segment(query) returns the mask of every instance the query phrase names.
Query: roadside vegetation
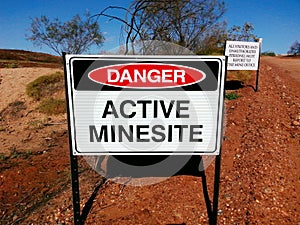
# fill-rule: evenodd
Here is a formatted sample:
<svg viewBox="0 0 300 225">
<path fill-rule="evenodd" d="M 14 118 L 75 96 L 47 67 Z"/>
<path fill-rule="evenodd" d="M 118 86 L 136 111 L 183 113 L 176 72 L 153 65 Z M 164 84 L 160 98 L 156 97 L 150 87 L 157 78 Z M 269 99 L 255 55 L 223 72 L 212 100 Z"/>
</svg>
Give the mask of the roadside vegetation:
<svg viewBox="0 0 300 225">
<path fill-rule="evenodd" d="M 66 103 L 65 99 L 57 99 L 52 98 L 48 99 L 45 99 L 40 102 L 38 109 L 41 112 L 50 115 L 55 115 L 63 113 L 65 113 L 66 109 L 65 108 Z"/>
<path fill-rule="evenodd" d="M 46 98 L 52 96 L 52 94 L 64 87 L 64 78 L 62 73 L 60 72 L 56 72 L 56 73 L 44 76 L 39 77 L 33 81 L 29 83 L 26 87 L 26 94 L 36 100 L 41 100 L 42 98 Z"/>
<path fill-rule="evenodd" d="M 295 41 L 291 46 L 288 52 L 286 53 L 289 55 L 296 56 L 300 56 L 300 43 L 297 41 Z"/>
<path fill-rule="evenodd" d="M 32 67 L 36 67 L 57 68 L 61 68 L 62 66 L 62 59 L 59 57 L 48 54 L 22 50 L 4 49 L 0 49 L 0 68 L 13 68 Z"/>
<path fill-rule="evenodd" d="M 230 92 L 225 94 L 225 99 L 230 100 L 234 100 L 240 97 L 237 93 L 233 92 Z"/>
<path fill-rule="evenodd" d="M 266 52 L 262 52 L 261 55 L 266 56 L 276 56 L 276 54 L 272 51 L 264 51 Z"/>
<path fill-rule="evenodd" d="M 61 98 L 57 95 L 64 90 L 64 80 L 63 73 L 57 71 L 56 73 L 40 77 L 29 83 L 26 87 L 26 94 L 31 97 L 35 100 L 39 102 L 39 104 L 37 108 L 39 111 L 48 115 L 53 115 L 58 114 L 65 113 L 66 109 L 65 108 L 66 103 L 64 98 Z"/>
<path fill-rule="evenodd" d="M 227 80 L 236 80 L 241 81 L 242 84 L 245 84 L 249 82 L 251 78 L 252 74 L 252 71 L 244 70 L 237 70 L 235 71 L 228 71 L 227 74 Z"/>
</svg>

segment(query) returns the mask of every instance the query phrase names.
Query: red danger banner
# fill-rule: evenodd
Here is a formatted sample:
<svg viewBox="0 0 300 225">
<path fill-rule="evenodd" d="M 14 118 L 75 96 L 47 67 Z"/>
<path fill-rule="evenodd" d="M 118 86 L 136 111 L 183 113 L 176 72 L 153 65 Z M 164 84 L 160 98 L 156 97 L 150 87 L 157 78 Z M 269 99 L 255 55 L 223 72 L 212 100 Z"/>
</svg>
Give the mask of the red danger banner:
<svg viewBox="0 0 300 225">
<path fill-rule="evenodd" d="M 115 65 L 99 68 L 94 70 L 89 73 L 89 78 L 94 81 L 105 85 L 109 85 L 118 87 L 137 88 L 151 88 L 155 89 L 173 87 L 179 87 L 193 84 L 199 82 L 205 78 L 205 73 L 197 69 L 189 67 L 177 65 L 164 64 L 150 63 L 137 63 L 135 64 L 125 64 Z"/>
</svg>

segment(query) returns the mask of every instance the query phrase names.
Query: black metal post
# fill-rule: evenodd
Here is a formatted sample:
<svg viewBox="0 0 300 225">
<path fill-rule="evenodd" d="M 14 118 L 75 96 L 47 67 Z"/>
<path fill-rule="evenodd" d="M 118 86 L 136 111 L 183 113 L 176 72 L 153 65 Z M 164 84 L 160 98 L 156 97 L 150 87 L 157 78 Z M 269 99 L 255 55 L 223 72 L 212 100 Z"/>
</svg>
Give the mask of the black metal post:
<svg viewBox="0 0 300 225">
<path fill-rule="evenodd" d="M 214 183 L 213 200 L 211 217 L 209 219 L 209 225 L 217 225 L 218 210 L 219 194 L 220 183 L 221 163 L 221 159 L 222 147 L 222 143 L 220 147 L 219 155 L 216 155 L 215 164 L 214 179 Z M 225 56 L 225 80 L 226 82 L 227 74 L 227 70 L 228 56 Z M 224 100 L 223 103 L 222 122 L 223 123 L 224 117 Z M 225 98 L 225 89 L 224 87 L 223 98 Z M 221 134 L 223 134 L 223 125 L 222 126 Z"/>
<path fill-rule="evenodd" d="M 219 194 L 220 178 L 221 159 L 221 154 L 220 154 L 216 156 L 215 163 L 215 170 L 214 187 L 213 202 L 212 215 L 211 219 L 209 222 L 210 225 L 217 225 L 218 207 Z"/>
<path fill-rule="evenodd" d="M 78 169 L 78 163 L 77 156 L 73 156 L 71 153 L 70 157 L 71 165 L 72 187 L 72 191 L 73 203 L 74 223 L 76 225 L 81 225 L 81 219 L 80 200 L 79 182 Z"/>
<path fill-rule="evenodd" d="M 64 52 L 62 53 L 64 65 L 65 84 L 66 100 L 67 104 L 66 109 L 67 107 L 68 123 L 69 144 L 70 152 L 70 166 L 71 170 L 72 190 L 73 203 L 74 223 L 76 225 L 80 225 L 82 224 L 81 220 L 80 199 L 79 179 L 78 172 L 78 160 L 76 155 L 73 155 L 73 148 L 71 138 L 70 116 L 69 103 L 68 95 L 67 76 L 67 70 L 66 53 Z"/>
<path fill-rule="evenodd" d="M 256 74 L 256 81 L 255 92 L 259 91 L 258 90 L 259 73 L 260 61 L 261 50 L 262 40 L 262 39 L 261 37 L 259 40 L 259 55 L 258 64 L 258 68 Z"/>
<path fill-rule="evenodd" d="M 259 68 L 256 73 L 256 81 L 255 92 L 259 91 L 258 90 L 258 82 L 259 78 L 258 80 L 259 76 Z"/>
</svg>

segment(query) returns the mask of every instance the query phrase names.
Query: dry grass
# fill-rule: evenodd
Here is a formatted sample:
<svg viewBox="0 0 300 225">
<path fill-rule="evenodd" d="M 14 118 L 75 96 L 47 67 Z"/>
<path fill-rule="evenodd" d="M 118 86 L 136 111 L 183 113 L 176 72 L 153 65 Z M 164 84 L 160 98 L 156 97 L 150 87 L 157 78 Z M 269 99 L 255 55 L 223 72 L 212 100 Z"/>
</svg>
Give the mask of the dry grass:
<svg viewBox="0 0 300 225">
<path fill-rule="evenodd" d="M 53 97 L 55 96 L 64 90 L 64 78 L 62 72 L 56 72 L 56 73 L 49 75 L 39 77 L 33 81 L 29 83 L 26 87 L 26 94 L 39 102 L 39 106 L 37 108 L 39 112 L 49 115 L 55 115 L 67 112 L 66 111 L 66 103 L 65 99 L 57 98 Z"/>
<path fill-rule="evenodd" d="M 38 107 L 38 110 L 43 113 L 49 115 L 55 115 L 63 113 L 67 112 L 66 111 L 66 103 L 65 99 L 57 99 L 49 98 L 51 99 L 46 99 L 42 101 Z"/>
<path fill-rule="evenodd" d="M 49 54 L 20 50 L 4 49 L 0 49 L 0 68 L 11 68 L 32 67 L 41 67 L 54 68 L 58 68 L 62 67 L 62 61 L 61 57 L 55 56 Z"/>
<path fill-rule="evenodd" d="M 29 83 L 26 87 L 26 94 L 36 100 L 40 100 L 44 98 L 50 97 L 56 92 L 64 88 L 64 78 L 62 73 L 58 72 L 55 73 L 50 75 L 42 76 Z"/>
<path fill-rule="evenodd" d="M 227 74 L 227 80 L 237 80 L 242 82 L 243 83 L 248 83 L 250 81 L 253 71 L 243 70 L 239 70 L 237 71 L 228 71 Z"/>
</svg>

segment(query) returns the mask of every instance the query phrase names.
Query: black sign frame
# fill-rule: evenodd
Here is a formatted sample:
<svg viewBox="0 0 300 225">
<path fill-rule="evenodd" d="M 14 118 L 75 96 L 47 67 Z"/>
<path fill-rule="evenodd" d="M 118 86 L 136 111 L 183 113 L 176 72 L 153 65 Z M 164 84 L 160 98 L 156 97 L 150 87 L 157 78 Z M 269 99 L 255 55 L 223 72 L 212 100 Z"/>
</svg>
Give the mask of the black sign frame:
<svg viewBox="0 0 300 225">
<path fill-rule="evenodd" d="M 83 225 L 85 221 L 81 212 L 80 205 L 80 187 L 79 183 L 78 160 L 78 156 L 73 154 L 73 147 L 74 149 L 73 143 L 71 139 L 71 124 L 70 126 L 71 115 L 68 107 L 69 103 L 68 90 L 69 88 L 67 84 L 67 71 L 66 54 L 67 53 L 63 52 L 62 56 L 64 64 L 65 84 L 66 95 L 67 105 L 68 126 L 69 140 L 70 160 L 72 191 L 73 209 L 74 225 Z M 219 197 L 220 179 L 221 163 L 222 141 L 221 142 L 220 149 L 218 154 L 215 159 L 214 184 L 211 209 L 208 209 L 208 216 L 210 225 L 217 225 L 218 209 Z M 226 80 L 227 68 L 226 70 L 227 62 L 227 57 L 225 57 L 225 76 L 224 80 Z M 220 128 L 222 129 L 221 133 L 223 133 L 223 127 Z M 223 97 L 226 95 L 223 93 Z M 225 92 L 225 89 L 222 91 Z M 224 112 L 221 114 L 224 115 Z M 224 105 L 224 100 L 223 103 Z M 224 106 L 223 109 L 224 111 Z M 223 117 L 222 120 L 223 122 Z"/>
</svg>

